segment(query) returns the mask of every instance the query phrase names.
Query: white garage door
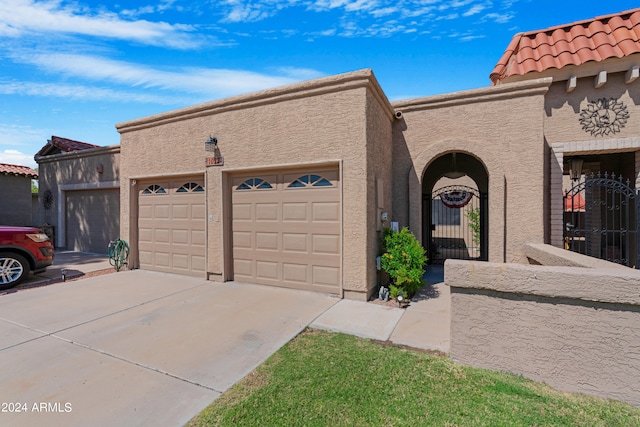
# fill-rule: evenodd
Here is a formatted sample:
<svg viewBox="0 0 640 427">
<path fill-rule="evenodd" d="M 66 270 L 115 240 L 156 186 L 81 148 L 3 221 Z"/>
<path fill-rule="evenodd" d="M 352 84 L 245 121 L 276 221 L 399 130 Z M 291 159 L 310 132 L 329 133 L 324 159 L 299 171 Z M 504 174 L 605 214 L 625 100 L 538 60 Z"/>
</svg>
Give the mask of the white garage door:
<svg viewBox="0 0 640 427">
<path fill-rule="evenodd" d="M 139 188 L 139 214 L 138 219 L 140 268 L 145 269 L 201 277 L 205 277 L 206 222 L 205 193 L 202 176 L 165 181 L 143 182 Z"/>
<path fill-rule="evenodd" d="M 234 280 L 331 293 L 339 293 L 341 282 L 341 208 L 338 170 L 333 169 L 294 172 L 255 174 L 234 177 L 232 181 Z"/>
<path fill-rule="evenodd" d="M 120 229 L 119 223 L 120 217 L 119 188 L 103 189 L 68 191 L 65 192 L 66 228 L 66 248 L 70 250 L 106 254 L 109 242 L 119 237 Z"/>
</svg>

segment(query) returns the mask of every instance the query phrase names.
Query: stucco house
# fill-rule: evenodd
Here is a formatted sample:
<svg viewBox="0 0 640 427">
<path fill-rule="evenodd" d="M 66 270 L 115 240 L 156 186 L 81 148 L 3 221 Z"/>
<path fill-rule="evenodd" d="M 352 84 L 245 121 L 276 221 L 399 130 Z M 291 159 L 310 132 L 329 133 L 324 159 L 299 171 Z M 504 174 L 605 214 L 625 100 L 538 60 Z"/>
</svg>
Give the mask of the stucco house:
<svg viewBox="0 0 640 427">
<path fill-rule="evenodd" d="M 0 209 L 0 224 L 4 225 L 27 226 L 33 225 L 32 220 L 32 188 L 31 184 L 32 180 L 38 178 L 38 173 L 34 170 L 28 167 L 24 166 L 0 163 L 0 205 L 2 205 L 2 209 Z"/>
<path fill-rule="evenodd" d="M 333 293 L 346 298 L 367 300 L 378 287 L 376 264 L 381 229 L 393 221 L 409 228 L 425 245 L 432 261 L 454 258 L 526 263 L 525 243 L 549 243 L 560 248 L 567 244 L 567 218 L 562 199 L 573 182 L 567 177 L 582 159 L 582 172 L 601 172 L 629 179 L 634 188 L 640 177 L 640 122 L 633 117 L 640 113 L 640 87 L 637 81 L 640 59 L 640 9 L 515 36 L 491 74 L 491 87 L 390 103 L 371 70 L 366 69 L 225 99 L 116 124 L 121 137 L 120 178 L 120 234 L 132 247 L 130 266 L 222 280 L 235 280 Z M 632 243 L 574 235 L 570 242 L 587 239 L 598 257 L 615 244 L 629 259 L 636 256 L 637 215 L 633 212 L 622 233 Z M 471 208 L 480 231 L 473 238 L 468 235 Z M 458 209 L 456 215 L 445 214 L 447 209 Z"/>
<path fill-rule="evenodd" d="M 53 135 L 44 147 L 36 154 L 35 159 L 39 166 L 39 223 L 53 225 L 55 246 L 69 250 L 107 254 L 108 243 L 119 237 L 120 204 L 119 161 L 120 146 L 102 147 Z"/>
</svg>

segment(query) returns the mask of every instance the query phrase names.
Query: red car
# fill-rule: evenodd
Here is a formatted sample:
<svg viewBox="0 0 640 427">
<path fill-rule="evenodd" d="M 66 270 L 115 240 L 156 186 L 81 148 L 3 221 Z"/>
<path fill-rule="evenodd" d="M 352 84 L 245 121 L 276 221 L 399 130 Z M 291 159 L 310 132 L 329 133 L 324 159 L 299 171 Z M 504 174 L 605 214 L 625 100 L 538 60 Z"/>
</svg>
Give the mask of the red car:
<svg viewBox="0 0 640 427">
<path fill-rule="evenodd" d="M 31 270 L 35 273 L 42 272 L 53 263 L 54 255 L 53 245 L 48 236 L 39 229 L 30 227 L 0 226 L 0 289 L 7 289 L 16 286 L 25 280 Z"/>
</svg>

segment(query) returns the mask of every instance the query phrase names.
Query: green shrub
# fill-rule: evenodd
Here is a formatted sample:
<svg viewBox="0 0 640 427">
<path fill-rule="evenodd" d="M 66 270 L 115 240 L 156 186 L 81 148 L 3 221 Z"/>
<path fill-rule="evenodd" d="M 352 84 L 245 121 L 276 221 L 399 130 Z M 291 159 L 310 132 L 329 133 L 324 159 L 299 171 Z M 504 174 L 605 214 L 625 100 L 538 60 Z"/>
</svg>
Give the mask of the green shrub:
<svg viewBox="0 0 640 427">
<path fill-rule="evenodd" d="M 381 258 L 381 268 L 388 273 L 393 282 L 390 288 L 394 291 L 391 296 L 393 297 L 401 292 L 406 296 L 410 297 L 419 289 L 424 286 L 423 280 L 424 270 L 424 266 L 427 260 L 424 249 L 412 233 L 405 227 L 400 232 L 395 232 L 390 229 L 385 229 L 384 234 L 384 243 L 385 251 Z"/>
<path fill-rule="evenodd" d="M 481 228 L 480 219 L 480 208 L 470 208 L 466 213 L 468 220 L 468 224 L 472 231 L 473 242 L 478 246 L 480 245 L 480 232 Z"/>
</svg>

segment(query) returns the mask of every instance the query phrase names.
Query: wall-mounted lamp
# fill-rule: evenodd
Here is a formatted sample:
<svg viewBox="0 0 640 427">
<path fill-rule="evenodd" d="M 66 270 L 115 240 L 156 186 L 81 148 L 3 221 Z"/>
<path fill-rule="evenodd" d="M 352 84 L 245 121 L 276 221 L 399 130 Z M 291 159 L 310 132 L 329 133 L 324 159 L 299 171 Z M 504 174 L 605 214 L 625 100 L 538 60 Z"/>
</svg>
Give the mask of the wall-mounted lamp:
<svg viewBox="0 0 640 427">
<path fill-rule="evenodd" d="M 137 184 L 137 180 L 136 179 L 132 179 L 131 182 L 131 186 L 133 187 Z"/>
<path fill-rule="evenodd" d="M 204 144 L 204 147 L 206 151 L 210 151 L 214 152 L 217 157 L 220 153 L 220 151 L 218 148 L 218 140 L 219 139 L 214 136 L 210 136 Z"/>
<path fill-rule="evenodd" d="M 388 213 L 386 212 L 381 212 L 381 221 L 384 222 L 388 221 Z"/>
<path fill-rule="evenodd" d="M 101 163 L 97 165 L 96 169 L 99 174 L 102 174 L 104 171 L 104 165 Z"/>
<path fill-rule="evenodd" d="M 579 158 L 571 158 L 569 162 L 570 168 L 570 174 L 571 180 L 576 181 L 580 180 L 582 173 L 583 163 L 583 159 Z"/>
<path fill-rule="evenodd" d="M 462 177 L 466 175 L 466 173 L 461 171 L 457 171 L 457 153 L 453 152 L 455 153 L 452 153 L 452 157 L 451 170 L 450 170 L 444 174 L 444 177 L 451 179 L 457 179 Z"/>
</svg>

